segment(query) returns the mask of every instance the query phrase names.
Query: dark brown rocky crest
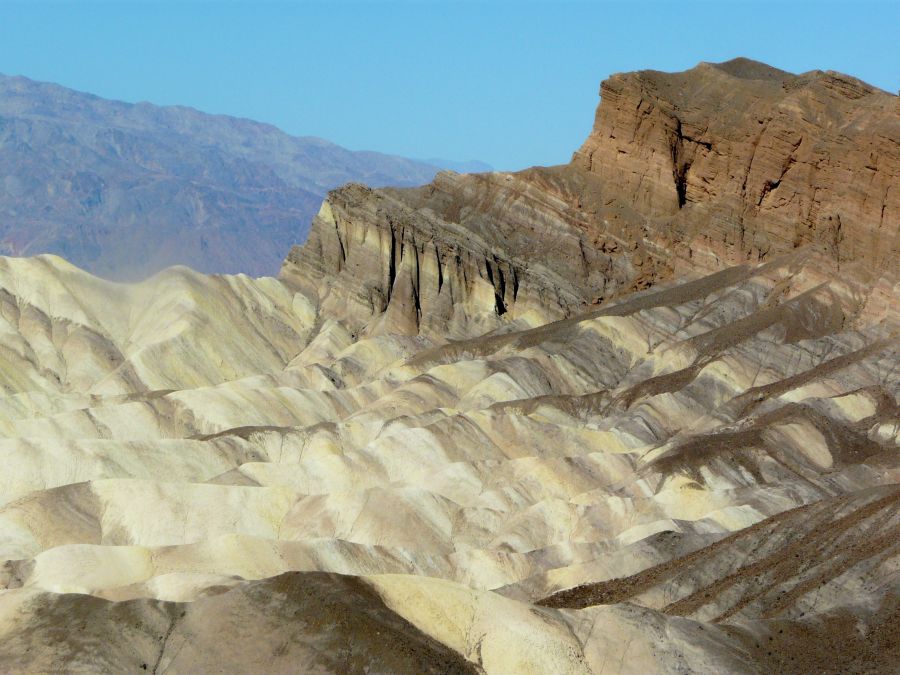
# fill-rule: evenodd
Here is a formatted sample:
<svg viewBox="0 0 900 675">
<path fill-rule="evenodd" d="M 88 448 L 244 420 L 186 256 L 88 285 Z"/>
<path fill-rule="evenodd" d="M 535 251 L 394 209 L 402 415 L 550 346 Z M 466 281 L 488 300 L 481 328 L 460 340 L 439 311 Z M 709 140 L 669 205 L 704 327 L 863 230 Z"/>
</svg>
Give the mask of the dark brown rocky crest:
<svg viewBox="0 0 900 675">
<path fill-rule="evenodd" d="M 743 58 L 720 64 L 703 64 L 683 73 L 648 71 L 615 75 L 603 82 L 594 129 L 569 165 L 502 174 L 459 175 L 445 172 L 424 188 L 372 191 L 351 185 L 334 191 L 314 223 L 309 245 L 293 250 L 281 272 L 327 304 L 355 316 L 359 329 L 390 330 L 441 332 L 449 325 L 449 336 L 478 334 L 539 309 L 556 318 L 690 270 L 713 271 L 734 264 L 759 261 L 803 247 L 817 248 L 832 265 L 867 288 L 858 311 L 880 316 L 890 301 L 899 244 L 900 117 L 897 97 L 845 75 L 818 71 L 796 76 Z M 322 275 L 340 281 L 319 286 Z"/>
<path fill-rule="evenodd" d="M 898 253 L 897 225 L 900 221 L 900 193 L 895 189 L 900 175 L 900 114 L 898 98 L 844 74 L 816 71 L 797 76 L 741 58 L 721 64 L 701 64 L 688 72 L 671 74 L 649 71 L 614 75 L 602 84 L 600 105 L 593 131 L 572 161 L 602 178 L 606 193 L 651 219 L 673 220 L 679 242 L 692 248 L 705 242 L 717 255 L 731 262 L 757 260 L 807 244 L 819 245 L 839 261 L 862 261 L 880 270 Z"/>
</svg>

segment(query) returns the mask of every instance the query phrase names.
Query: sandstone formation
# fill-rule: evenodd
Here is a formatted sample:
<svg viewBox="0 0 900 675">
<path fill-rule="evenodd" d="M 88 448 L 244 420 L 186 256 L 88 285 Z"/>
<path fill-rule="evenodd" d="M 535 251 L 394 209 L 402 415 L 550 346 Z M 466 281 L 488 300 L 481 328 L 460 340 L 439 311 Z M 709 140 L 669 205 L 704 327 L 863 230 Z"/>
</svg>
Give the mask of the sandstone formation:
<svg viewBox="0 0 900 675">
<path fill-rule="evenodd" d="M 807 244 L 818 245 L 839 262 L 863 260 L 879 271 L 896 261 L 900 248 L 896 224 L 900 221 L 900 104 L 897 97 L 840 73 L 818 71 L 796 76 L 743 58 L 720 64 L 702 64 L 684 73 L 668 74 L 651 71 L 615 75 L 602 83 L 602 100 L 593 131 L 572 161 L 603 179 L 606 192 L 616 195 L 621 205 L 674 229 L 675 244 L 690 250 L 701 246 L 726 262 L 756 261 Z"/>
<path fill-rule="evenodd" d="M 615 75 L 604 82 L 595 128 L 570 165 L 507 173 L 468 175 L 442 173 L 428 186 L 410 190 L 371 190 L 352 185 L 333 192 L 314 222 L 308 245 L 294 249 L 282 270 L 283 278 L 305 277 L 307 294 L 331 294 L 332 284 L 318 284 L 319 274 L 342 280 L 323 306 L 363 317 L 372 332 L 387 329 L 418 332 L 424 316 L 426 332 L 450 323 L 450 337 L 479 334 L 483 326 L 526 314 L 537 307 L 556 316 L 569 316 L 597 303 L 695 271 L 714 271 L 734 264 L 762 262 L 801 248 L 813 248 L 835 263 L 840 273 L 858 280 L 862 289 L 852 314 L 884 315 L 892 298 L 900 251 L 900 99 L 847 76 L 820 72 L 792 75 L 743 58 L 722 64 L 702 64 L 685 73 L 668 74 L 652 71 Z M 479 318 L 471 329 L 464 327 L 476 305 Z M 469 303 L 461 311 L 461 292 Z"/>
<path fill-rule="evenodd" d="M 134 286 L 101 281 L 53 256 L 0 260 L 0 562 L 0 671 L 197 672 L 485 672 L 489 673 L 888 672 L 900 662 L 898 566 L 900 562 L 900 393 L 896 271 L 881 249 L 898 235 L 896 217 L 877 228 L 848 194 L 842 229 L 881 241 L 878 250 L 777 238 L 784 224 L 766 212 L 743 214 L 749 230 L 771 242 L 763 256 L 718 238 L 730 208 L 743 208 L 723 183 L 708 201 L 665 205 L 663 182 L 639 190 L 584 159 L 604 145 L 596 133 L 570 166 L 477 176 L 443 173 L 426 188 L 376 191 L 355 184 L 333 191 L 315 218 L 310 240 L 290 253 L 279 279 L 204 275 L 176 267 Z M 750 74 L 753 88 L 788 76 L 748 63 L 730 63 L 658 78 L 731 77 L 733 94 Z M 684 237 L 692 211 L 708 237 Z"/>
</svg>

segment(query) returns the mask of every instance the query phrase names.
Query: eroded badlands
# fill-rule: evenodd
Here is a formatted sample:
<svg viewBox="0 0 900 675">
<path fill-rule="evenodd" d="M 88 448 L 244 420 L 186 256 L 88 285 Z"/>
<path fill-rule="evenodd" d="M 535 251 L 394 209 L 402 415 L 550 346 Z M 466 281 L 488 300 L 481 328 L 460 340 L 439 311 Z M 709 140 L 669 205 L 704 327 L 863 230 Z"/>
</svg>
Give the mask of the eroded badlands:
<svg viewBox="0 0 900 675">
<path fill-rule="evenodd" d="M 898 499 L 897 336 L 883 325 L 846 327 L 850 289 L 822 279 L 814 256 L 800 254 L 760 266 L 745 266 L 651 290 L 566 320 L 530 327 L 523 318 L 488 336 L 443 345 L 419 336 L 382 335 L 353 339 L 342 323 L 316 316 L 307 299 L 276 280 L 202 276 L 177 268 L 137 287 L 110 286 L 53 258 L 2 261 L 4 387 L 0 524 L 2 665 L 6 669 L 192 670 L 220 659 L 224 630 L 229 648 L 239 669 L 292 669 L 298 661 L 327 668 L 482 668 L 490 672 L 601 672 L 611 661 L 622 672 L 820 667 L 828 664 L 813 646 L 823 639 L 871 650 L 871 659 L 889 659 L 896 649 Z M 275 620 L 279 613 L 315 616 L 296 623 Z M 387 641 L 371 641 L 371 630 L 395 631 Z M 316 607 L 343 602 L 325 619 Z"/>
<path fill-rule="evenodd" d="M 105 283 L 52 256 L 0 261 L 0 671 L 189 672 L 482 672 L 494 673 L 801 672 L 887 672 L 900 663 L 900 453 L 896 259 L 883 254 L 896 246 L 898 222 L 873 226 L 845 217 L 845 233 L 858 226 L 883 245 L 877 253 L 841 245 L 849 260 L 813 240 L 720 256 L 728 239 L 694 238 L 668 251 L 659 245 L 659 225 L 611 224 L 588 204 L 609 186 L 589 170 L 576 166 L 479 177 L 442 176 L 428 189 L 375 192 L 354 185 L 333 193 L 316 218 L 309 243 L 291 253 L 278 279 L 202 275 L 176 267 L 134 286 Z M 765 212 L 751 221 L 765 229 Z"/>
</svg>

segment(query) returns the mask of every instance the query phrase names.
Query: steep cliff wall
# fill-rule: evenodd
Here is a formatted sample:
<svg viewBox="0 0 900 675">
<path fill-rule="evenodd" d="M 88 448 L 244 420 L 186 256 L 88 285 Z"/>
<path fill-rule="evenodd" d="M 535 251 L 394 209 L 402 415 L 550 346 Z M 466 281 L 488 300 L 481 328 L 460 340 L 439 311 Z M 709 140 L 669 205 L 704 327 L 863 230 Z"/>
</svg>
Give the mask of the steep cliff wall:
<svg viewBox="0 0 900 675">
<path fill-rule="evenodd" d="M 320 303 L 324 314 L 346 321 L 357 330 L 456 337 L 483 334 L 512 319 L 540 323 L 571 314 L 591 301 L 590 287 L 602 287 L 614 278 L 626 279 L 632 277 L 631 261 L 615 259 L 597 248 L 585 248 L 578 210 L 572 206 L 563 180 L 555 186 L 543 176 L 526 174 L 487 174 L 469 177 L 445 172 L 426 188 L 407 190 L 372 190 L 355 184 L 332 192 L 313 222 L 310 238 L 304 246 L 294 248 L 283 267 L 282 275 Z"/>
<path fill-rule="evenodd" d="M 843 75 L 818 71 L 797 76 L 743 58 L 722 64 L 702 64 L 686 72 L 671 74 L 649 71 L 616 75 L 603 82 L 594 130 L 569 165 L 481 175 L 440 174 L 432 184 L 421 188 L 373 191 L 354 186 L 333 191 L 315 221 L 309 243 L 291 252 L 281 276 L 299 285 L 333 314 L 350 318 L 359 330 L 417 332 L 454 338 L 477 335 L 527 315 L 538 321 L 574 314 L 589 306 L 685 273 L 714 271 L 733 264 L 762 262 L 802 247 L 817 249 L 832 272 L 860 282 L 859 311 L 883 317 L 894 293 L 900 244 L 900 111 L 897 97 Z"/>
<path fill-rule="evenodd" d="M 880 270 L 898 255 L 900 210 L 900 104 L 896 97 L 843 74 L 817 71 L 797 76 L 743 58 L 721 64 L 701 64 L 687 72 L 671 74 L 649 71 L 614 75 L 603 82 L 594 129 L 572 161 L 603 179 L 605 193 L 658 223 L 672 223 L 679 244 L 689 249 L 706 246 L 724 262 L 758 260 L 808 244 L 822 248 L 839 262 L 861 261 Z"/>
</svg>

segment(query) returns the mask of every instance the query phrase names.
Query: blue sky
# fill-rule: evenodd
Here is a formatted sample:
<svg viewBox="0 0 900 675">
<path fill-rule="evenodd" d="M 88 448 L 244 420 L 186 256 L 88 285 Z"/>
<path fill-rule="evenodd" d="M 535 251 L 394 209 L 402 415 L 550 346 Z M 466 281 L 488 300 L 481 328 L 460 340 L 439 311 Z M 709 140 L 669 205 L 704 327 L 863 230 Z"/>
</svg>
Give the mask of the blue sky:
<svg viewBox="0 0 900 675">
<path fill-rule="evenodd" d="M 732 2 L 427 2 L 195 2 L 0 2 L 0 73 L 24 75 L 121 100 L 190 105 L 205 111 L 242 116 L 272 123 L 293 134 L 320 136 L 354 149 L 370 149 L 416 157 L 481 159 L 502 170 L 565 162 L 590 130 L 600 81 L 610 73 L 645 68 L 680 71 L 702 61 L 722 61 L 741 54 L 795 72 L 818 68 L 844 71 L 895 93 L 900 87 L 900 2 Z"/>
</svg>

